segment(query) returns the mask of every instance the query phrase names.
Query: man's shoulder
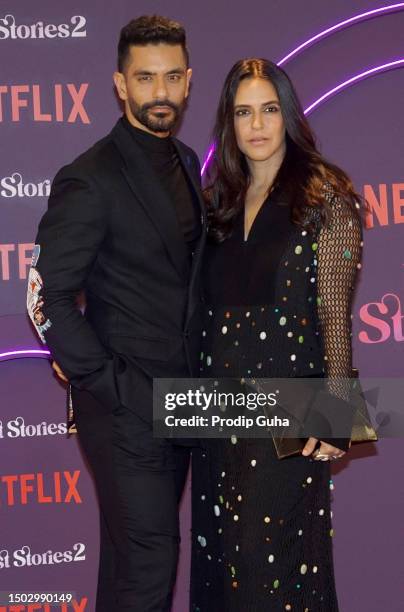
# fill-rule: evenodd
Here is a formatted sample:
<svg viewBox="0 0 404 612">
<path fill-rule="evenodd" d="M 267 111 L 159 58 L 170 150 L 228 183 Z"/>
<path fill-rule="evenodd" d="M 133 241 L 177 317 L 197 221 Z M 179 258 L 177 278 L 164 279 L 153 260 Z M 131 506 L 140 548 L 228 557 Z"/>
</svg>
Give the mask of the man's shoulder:
<svg viewBox="0 0 404 612">
<path fill-rule="evenodd" d="M 199 165 L 199 159 L 197 154 L 192 148 L 187 145 L 182 141 L 175 137 L 173 139 L 176 145 L 182 150 L 185 155 L 190 157 L 193 161 Z"/>
<path fill-rule="evenodd" d="M 65 175 L 67 174 L 90 179 L 93 178 L 98 180 L 112 176 L 118 171 L 122 165 L 122 160 L 118 150 L 110 133 L 100 139 L 70 162 L 62 167 L 59 171 L 57 175 Z"/>
</svg>

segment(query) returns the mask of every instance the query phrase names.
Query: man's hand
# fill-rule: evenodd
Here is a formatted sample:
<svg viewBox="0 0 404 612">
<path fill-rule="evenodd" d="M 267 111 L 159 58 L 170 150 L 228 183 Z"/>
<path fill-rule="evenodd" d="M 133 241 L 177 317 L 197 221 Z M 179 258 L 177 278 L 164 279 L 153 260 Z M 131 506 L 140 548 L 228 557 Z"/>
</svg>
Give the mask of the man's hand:
<svg viewBox="0 0 404 612">
<path fill-rule="evenodd" d="M 344 451 L 324 442 L 321 442 L 319 449 L 317 449 L 313 455 L 314 459 L 323 461 L 339 459 L 346 453 Z M 302 452 L 303 456 L 308 456 L 312 454 L 316 446 L 318 439 L 310 436 Z"/>
<path fill-rule="evenodd" d="M 54 361 L 52 363 L 52 367 L 56 373 L 59 378 L 65 382 L 68 382 L 68 380 L 61 369 L 59 365 Z"/>
</svg>

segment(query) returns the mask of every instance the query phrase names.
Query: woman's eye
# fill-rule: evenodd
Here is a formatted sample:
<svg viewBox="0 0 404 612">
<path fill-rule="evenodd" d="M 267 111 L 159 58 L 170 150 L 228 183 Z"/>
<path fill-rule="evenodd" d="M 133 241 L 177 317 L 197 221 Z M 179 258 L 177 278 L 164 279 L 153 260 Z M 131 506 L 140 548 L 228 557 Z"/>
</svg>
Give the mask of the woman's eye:
<svg viewBox="0 0 404 612">
<path fill-rule="evenodd" d="M 278 107 L 274 106 L 270 106 L 265 108 L 265 112 L 276 112 L 280 109 Z"/>
<path fill-rule="evenodd" d="M 237 110 L 235 114 L 237 115 L 235 116 L 244 116 L 248 114 L 250 112 L 246 109 L 240 109 L 238 110 Z"/>
</svg>

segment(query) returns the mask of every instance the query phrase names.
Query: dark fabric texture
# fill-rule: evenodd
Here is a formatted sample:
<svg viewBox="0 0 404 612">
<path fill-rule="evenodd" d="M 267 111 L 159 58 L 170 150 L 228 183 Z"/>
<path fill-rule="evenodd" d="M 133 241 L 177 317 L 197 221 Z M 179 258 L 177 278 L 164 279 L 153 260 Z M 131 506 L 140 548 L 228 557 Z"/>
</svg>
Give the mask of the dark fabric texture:
<svg viewBox="0 0 404 612">
<path fill-rule="evenodd" d="M 176 574 L 180 539 L 179 531 L 178 506 L 185 482 L 189 464 L 190 448 L 173 444 L 167 440 L 154 438 L 152 429 L 138 417 L 135 411 L 121 406 L 108 413 L 103 412 L 95 398 L 89 392 L 73 389 L 73 400 L 76 406 L 76 420 L 80 444 L 94 477 L 100 508 L 100 556 L 96 608 L 96 612 L 170 612 Z"/>
<path fill-rule="evenodd" d="M 38 332 L 70 383 L 72 403 L 79 439 L 95 479 L 101 514 L 101 548 L 96 611 L 168 612 L 176 574 L 179 540 L 177 500 L 185 480 L 190 441 L 174 447 L 168 440 L 152 438 L 152 377 L 186 377 L 198 374 L 201 333 L 202 298 L 200 280 L 201 261 L 205 240 L 205 211 L 200 186 L 200 167 L 195 153 L 175 138 L 170 139 L 177 165 L 187 190 L 181 205 L 192 210 L 186 220 L 191 220 L 194 243 L 190 251 L 166 183 L 155 169 L 142 148 L 120 119 L 109 135 L 56 174 L 52 186 L 48 209 L 40 222 L 30 274 L 28 309 Z M 85 313 L 78 308 L 77 299 L 83 291 L 86 299 Z"/>
<path fill-rule="evenodd" d="M 191 255 L 201 234 L 200 211 L 199 202 L 193 197 L 192 188 L 182 166 L 171 136 L 162 138 L 135 127 L 124 117 L 124 124 L 134 139 L 143 150 L 170 199 L 176 213 L 180 227 Z"/>
<path fill-rule="evenodd" d="M 314 210 L 309 212 L 316 225 L 312 234 L 291 223 L 290 208 L 276 189 L 259 210 L 245 242 L 243 216 L 237 219 L 232 236 L 220 244 L 209 244 L 204 269 L 207 302 L 201 360 L 201 376 L 216 378 L 322 377 L 334 409 L 345 409 L 347 405 L 346 387 L 338 379 L 351 376 L 350 309 L 352 292 L 361 250 L 361 227 L 356 215 L 345 204 L 330 197 L 332 215 L 330 227 L 322 227 Z M 338 612 L 333 570 L 329 464 L 300 455 L 278 460 L 272 439 L 233 438 L 229 440 L 205 440 L 204 448 L 193 451 L 193 538 L 191 608 L 194 612 L 261 612 L 265 611 Z M 325 392 L 321 390 L 312 402 L 314 413 L 309 412 L 308 427 L 316 421 L 316 406 L 324 400 Z M 349 439 L 334 441 L 343 448 Z"/>
<path fill-rule="evenodd" d="M 201 292 L 199 275 L 205 232 L 201 234 L 191 259 L 171 201 L 142 150 L 125 128 L 121 118 L 110 134 L 70 164 L 59 171 L 53 182 L 48 208 L 40 223 L 36 241 L 41 250 L 34 269 L 41 277 L 42 315 L 50 323 L 43 336 L 55 359 L 73 386 L 90 391 L 106 411 L 134 402 L 135 391 L 144 376 L 185 376 L 197 373 L 201 325 Z M 195 153 L 174 138 L 173 143 L 200 210 L 200 219 L 204 221 L 205 212 L 200 190 L 199 165 Z M 151 402 L 142 395 L 135 404 L 140 418 L 150 423 L 152 419 Z M 81 291 L 85 292 L 87 303 L 84 317 L 77 307 L 76 300 Z"/>
</svg>

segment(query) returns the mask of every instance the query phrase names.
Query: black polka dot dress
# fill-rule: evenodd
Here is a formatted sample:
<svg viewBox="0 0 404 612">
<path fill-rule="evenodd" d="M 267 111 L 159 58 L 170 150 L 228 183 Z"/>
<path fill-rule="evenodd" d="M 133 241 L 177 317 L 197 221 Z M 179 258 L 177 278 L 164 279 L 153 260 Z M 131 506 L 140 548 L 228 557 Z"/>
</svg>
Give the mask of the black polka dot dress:
<svg viewBox="0 0 404 612">
<path fill-rule="evenodd" d="M 221 243 L 208 245 L 204 275 L 207 300 L 201 367 L 202 377 L 291 377 L 326 376 L 330 379 L 351 376 L 351 297 L 361 256 L 362 236 L 360 218 L 344 202 L 331 198 L 331 222 L 323 228 L 312 212 L 315 231 L 307 231 L 291 222 L 290 208 L 277 190 L 267 198 L 256 217 L 245 242 L 242 216 L 237 220 L 231 237 Z M 191 608 L 192 612 L 338 612 L 332 557 L 332 530 L 330 499 L 332 484 L 329 464 L 299 455 L 278 460 L 272 439 L 232 438 L 204 440 L 201 448 L 193 453 L 193 502 Z"/>
</svg>

